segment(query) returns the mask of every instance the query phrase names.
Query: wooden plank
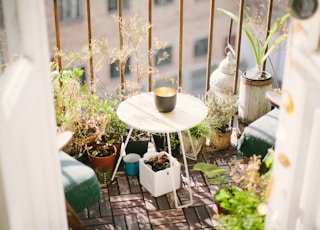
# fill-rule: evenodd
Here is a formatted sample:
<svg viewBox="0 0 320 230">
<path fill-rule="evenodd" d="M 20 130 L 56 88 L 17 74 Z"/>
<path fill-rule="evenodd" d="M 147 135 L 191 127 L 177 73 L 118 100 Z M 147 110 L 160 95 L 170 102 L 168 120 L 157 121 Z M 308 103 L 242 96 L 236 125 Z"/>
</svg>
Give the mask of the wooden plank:
<svg viewBox="0 0 320 230">
<path fill-rule="evenodd" d="M 113 218 L 111 217 L 99 217 L 101 218 L 97 218 L 82 220 L 82 221 L 88 229 L 88 227 L 89 227 L 101 225 L 110 224 L 114 225 L 113 224 Z"/>
<path fill-rule="evenodd" d="M 141 229 L 139 227 L 137 216 L 132 214 L 133 215 L 126 215 L 125 217 L 128 228 L 128 230 L 137 230 Z"/>
<path fill-rule="evenodd" d="M 109 200 L 109 199 L 104 197 L 100 203 L 99 202 L 100 206 L 100 215 L 103 216 L 112 216 L 112 213 L 111 204 Z"/>
<path fill-rule="evenodd" d="M 172 224 L 180 223 L 184 223 L 188 222 L 186 220 L 183 212 L 182 209 L 172 209 L 170 210 L 166 210 L 150 212 L 149 213 L 150 222 L 153 227 L 158 226 Z"/>
<path fill-rule="evenodd" d="M 194 184 L 193 186 L 206 186 L 206 183 L 201 172 L 200 171 L 196 171 L 192 169 L 190 171 L 190 176 L 192 177 Z"/>
<path fill-rule="evenodd" d="M 127 230 L 128 229 L 126 225 L 125 218 L 125 216 L 123 215 L 119 216 L 114 216 L 114 223 L 115 229 Z"/>
<path fill-rule="evenodd" d="M 199 218 L 200 222 L 202 226 L 202 228 L 209 228 L 211 227 L 212 229 L 213 225 L 212 216 L 210 216 L 205 207 L 206 206 L 198 206 L 196 207 L 195 208 L 196 212 Z"/>
<path fill-rule="evenodd" d="M 128 179 L 130 189 L 130 193 L 141 193 L 141 187 L 139 182 L 138 177 L 134 176 L 129 176 Z"/>
<path fill-rule="evenodd" d="M 135 216 L 137 216 L 137 218 L 139 225 L 140 229 L 147 230 L 151 230 L 152 228 L 150 223 L 149 216 L 144 213 L 139 213 Z"/>
<path fill-rule="evenodd" d="M 144 200 L 132 200 L 130 201 L 114 202 L 112 204 L 112 208 L 115 209 L 129 208 L 138 207 L 144 207 L 145 209 L 145 204 Z"/>
<path fill-rule="evenodd" d="M 147 210 L 143 207 L 139 206 L 141 207 L 132 207 L 116 209 L 113 209 L 113 214 L 114 216 L 125 215 L 141 213 L 145 213 L 147 216 Z"/>
<path fill-rule="evenodd" d="M 130 190 L 129 185 L 127 178 L 124 174 L 124 173 L 120 171 L 119 173 L 118 171 L 119 176 L 117 178 L 119 190 L 120 194 L 130 194 Z"/>
<path fill-rule="evenodd" d="M 119 187 L 118 188 L 117 178 L 114 178 L 116 179 L 107 186 L 109 196 L 115 196 L 120 194 Z"/>
<path fill-rule="evenodd" d="M 119 202 L 124 201 L 139 200 L 143 199 L 143 198 L 142 194 L 126 194 L 126 195 L 110 196 L 110 202 Z"/>
<path fill-rule="evenodd" d="M 163 210 L 170 209 L 170 206 L 166 195 L 163 195 L 156 198 L 156 199 L 159 209 L 159 210 Z"/>
<path fill-rule="evenodd" d="M 89 207 L 88 208 L 88 218 L 95 218 L 100 217 L 100 214 L 99 203 L 97 203 Z"/>
<path fill-rule="evenodd" d="M 185 216 L 189 226 L 190 226 L 190 229 L 201 229 L 202 227 L 201 223 L 200 223 L 196 212 L 194 208 L 185 208 L 184 211 Z"/>
<path fill-rule="evenodd" d="M 156 201 L 156 198 L 152 196 L 149 192 L 144 192 L 146 193 L 143 193 L 144 200 L 146 207 L 147 210 L 149 211 L 153 211 L 158 210 L 158 205 Z"/>
</svg>

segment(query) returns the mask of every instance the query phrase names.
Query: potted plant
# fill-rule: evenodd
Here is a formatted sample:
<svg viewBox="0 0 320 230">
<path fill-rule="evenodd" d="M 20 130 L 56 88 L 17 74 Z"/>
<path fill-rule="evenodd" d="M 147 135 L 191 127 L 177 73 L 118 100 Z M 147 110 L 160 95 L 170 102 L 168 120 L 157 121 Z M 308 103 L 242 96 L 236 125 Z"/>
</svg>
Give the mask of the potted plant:
<svg viewBox="0 0 320 230">
<path fill-rule="evenodd" d="M 244 72 L 241 76 L 239 94 L 239 120 L 244 123 L 248 124 L 260 117 L 271 109 L 271 105 L 265 97 L 266 92 L 272 90 L 272 75 L 268 72 L 264 70 L 264 63 L 270 55 L 279 45 L 283 41 L 287 38 L 287 33 L 284 33 L 278 36 L 277 35 L 286 20 L 290 17 L 290 13 L 285 13 L 280 19 L 276 21 L 268 32 L 268 36 L 261 36 L 260 23 L 256 23 L 255 20 L 250 17 L 245 18 L 247 19 L 242 27 L 242 30 L 246 36 L 252 49 L 255 61 L 255 66 Z M 218 8 L 218 12 L 219 12 L 229 17 L 238 24 L 239 22 L 239 18 L 231 12 L 224 9 Z"/>
<path fill-rule="evenodd" d="M 86 151 L 90 159 L 91 165 L 92 168 L 95 169 L 99 166 L 104 166 L 108 167 L 112 172 L 113 170 L 115 165 L 115 161 L 117 152 L 116 146 L 111 143 L 105 142 L 107 143 L 99 142 L 93 145 L 89 147 L 88 147 Z"/>
<path fill-rule="evenodd" d="M 188 131 L 183 131 L 182 134 L 183 141 L 186 154 L 188 156 L 191 158 L 195 158 L 196 161 L 196 159 L 206 141 L 206 138 L 209 137 L 210 129 L 207 120 L 204 120 L 204 121 L 193 127 L 189 129 L 189 134 Z M 190 137 L 189 135 L 190 132 Z"/>
<path fill-rule="evenodd" d="M 209 125 L 210 129 L 210 142 L 212 147 L 217 150 L 227 148 L 230 144 L 232 131 L 232 127 L 230 127 L 231 120 L 236 113 L 237 113 L 238 109 L 237 97 L 232 95 L 221 97 L 216 96 L 213 91 L 209 90 L 206 94 L 206 98 L 205 102 L 208 108 L 208 113 L 206 119 Z"/>
<path fill-rule="evenodd" d="M 80 77 L 82 75 L 83 71 L 77 68 L 70 70 L 64 70 L 60 73 L 54 74 L 52 81 L 54 93 L 54 100 L 58 132 L 71 131 L 73 135 L 72 141 L 64 147 L 64 151 L 77 158 L 81 155 L 86 147 L 92 145 L 99 137 L 103 132 L 109 121 L 109 118 L 107 112 L 109 106 L 104 99 L 100 98 L 96 95 L 88 92 L 85 86 L 81 86 Z"/>
<path fill-rule="evenodd" d="M 264 220 L 266 213 L 266 200 L 268 197 L 273 159 L 273 152 L 271 149 L 262 161 L 261 160 L 260 156 L 252 156 L 246 164 L 241 160 L 237 160 L 229 172 L 224 168 L 217 166 L 219 165 L 208 163 L 198 163 L 194 165 L 193 170 L 200 171 L 203 173 L 207 185 L 217 185 L 218 189 L 213 196 L 213 199 L 217 208 L 216 213 L 213 218 L 219 222 L 217 229 L 264 229 Z"/>
<path fill-rule="evenodd" d="M 152 196 L 157 197 L 161 196 L 167 193 L 171 192 L 180 188 L 181 184 L 181 177 L 180 173 L 181 169 L 181 165 L 177 159 L 165 152 L 148 152 L 144 157 L 139 159 L 140 184 L 150 192 Z"/>
<path fill-rule="evenodd" d="M 136 153 L 143 157 L 143 156 L 148 150 L 148 146 L 150 141 L 150 137 L 148 132 L 140 131 L 142 130 L 133 129 L 129 140 L 125 150 L 127 154 L 130 153 Z M 126 139 L 126 135 L 123 139 L 124 142 Z"/>
<path fill-rule="evenodd" d="M 153 133 L 152 136 L 155 147 L 157 152 L 159 152 L 163 151 L 168 152 L 168 142 L 166 134 L 162 133 Z M 177 133 L 170 133 L 169 136 L 170 140 L 170 144 L 172 156 L 177 157 L 179 157 L 180 153 L 180 142 Z"/>
<path fill-rule="evenodd" d="M 252 156 L 249 160 L 248 164 L 244 167 L 238 167 L 241 162 L 237 162 L 232 169 L 230 173 L 231 178 L 236 184 L 219 189 L 214 195 L 214 200 L 225 212 L 214 215 L 214 217 L 220 224 L 218 229 L 264 229 L 264 222 L 267 211 L 267 207 L 266 201 L 268 194 L 269 184 L 273 159 L 273 152 L 269 151 L 268 155 L 261 161 L 260 156 Z M 239 168 L 241 168 L 240 173 Z"/>
<path fill-rule="evenodd" d="M 256 64 L 254 68 L 253 79 L 264 79 L 267 77 L 263 69 L 263 65 L 266 60 L 274 49 L 283 41 L 287 38 L 288 34 L 283 34 L 279 36 L 273 41 L 273 38 L 283 23 L 290 17 L 290 13 L 286 13 L 277 21 L 274 24 L 271 28 L 267 37 L 263 42 L 261 36 L 259 32 L 259 25 L 255 24 L 253 20 L 248 21 L 248 27 L 243 24 L 242 29 L 249 41 L 253 52 Z M 231 12 L 221 8 L 216 9 L 221 13 L 229 17 L 238 24 L 239 22 L 239 18 Z"/>
</svg>

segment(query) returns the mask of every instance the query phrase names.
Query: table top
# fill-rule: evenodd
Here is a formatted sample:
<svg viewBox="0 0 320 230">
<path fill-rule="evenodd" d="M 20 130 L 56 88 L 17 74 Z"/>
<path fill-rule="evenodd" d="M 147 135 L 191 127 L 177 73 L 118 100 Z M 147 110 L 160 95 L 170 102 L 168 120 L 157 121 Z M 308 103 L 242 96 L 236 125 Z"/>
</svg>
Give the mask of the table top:
<svg viewBox="0 0 320 230">
<path fill-rule="evenodd" d="M 191 95 L 179 93 L 177 95 L 177 100 L 175 109 L 171 112 L 167 113 L 161 113 L 156 109 L 154 101 L 154 92 L 149 92 L 136 95 L 129 98 L 120 103 L 117 110 L 117 114 L 122 121 L 133 128 L 148 132 L 161 133 L 168 133 L 182 131 L 189 129 L 195 126 L 205 119 L 208 111 L 206 105 L 199 99 Z"/>
</svg>

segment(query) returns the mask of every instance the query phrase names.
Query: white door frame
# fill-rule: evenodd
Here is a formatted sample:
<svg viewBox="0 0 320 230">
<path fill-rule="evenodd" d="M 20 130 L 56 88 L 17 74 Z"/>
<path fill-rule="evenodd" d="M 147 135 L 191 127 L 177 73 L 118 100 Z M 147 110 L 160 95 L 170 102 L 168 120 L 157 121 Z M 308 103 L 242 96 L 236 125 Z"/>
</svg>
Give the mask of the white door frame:
<svg viewBox="0 0 320 230">
<path fill-rule="evenodd" d="M 68 229 L 67 224 L 59 156 L 56 142 L 56 128 L 50 74 L 50 61 L 48 45 L 47 28 L 45 13 L 45 0 L 2 0 L 8 42 L 9 52 L 16 57 L 0 77 L 0 214 L 0 229 Z"/>
</svg>

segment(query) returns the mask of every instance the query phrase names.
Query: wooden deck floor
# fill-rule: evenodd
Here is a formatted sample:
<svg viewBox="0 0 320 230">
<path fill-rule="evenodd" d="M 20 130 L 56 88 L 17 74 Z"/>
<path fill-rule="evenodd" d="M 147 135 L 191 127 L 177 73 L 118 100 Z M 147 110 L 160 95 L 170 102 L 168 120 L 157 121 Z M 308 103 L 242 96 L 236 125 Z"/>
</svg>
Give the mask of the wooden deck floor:
<svg viewBox="0 0 320 230">
<path fill-rule="evenodd" d="M 188 159 L 188 164 L 191 181 L 191 186 L 193 194 L 193 205 L 182 209 L 177 209 L 174 204 L 173 193 L 169 193 L 165 195 L 155 198 L 142 186 L 140 185 L 138 176 L 127 177 L 123 171 L 118 171 L 115 180 L 110 184 L 102 187 L 103 200 L 99 203 L 88 208 L 78 214 L 88 229 L 131 229 L 129 230 L 144 229 L 215 229 L 216 224 L 212 217 L 215 212 L 215 207 L 212 198 L 217 188 L 215 185 L 207 186 L 201 173 L 193 170 L 194 161 Z M 231 161 L 237 158 L 242 158 L 237 152 L 234 146 L 230 146 L 227 150 L 214 151 L 209 147 L 205 147 L 203 151 L 198 156 L 197 162 L 212 162 L 229 169 Z M 181 204 L 185 203 L 189 199 L 188 192 L 185 188 L 185 177 L 182 173 L 181 182 L 181 187 L 177 192 Z M 180 172 L 184 172 L 183 166 Z"/>
</svg>

